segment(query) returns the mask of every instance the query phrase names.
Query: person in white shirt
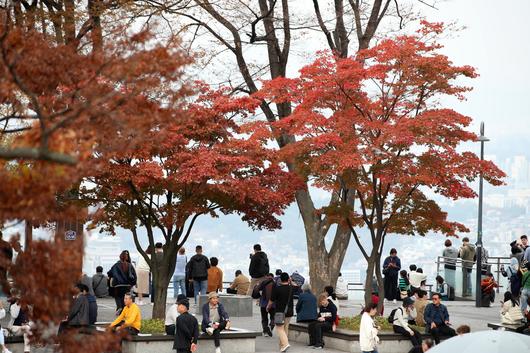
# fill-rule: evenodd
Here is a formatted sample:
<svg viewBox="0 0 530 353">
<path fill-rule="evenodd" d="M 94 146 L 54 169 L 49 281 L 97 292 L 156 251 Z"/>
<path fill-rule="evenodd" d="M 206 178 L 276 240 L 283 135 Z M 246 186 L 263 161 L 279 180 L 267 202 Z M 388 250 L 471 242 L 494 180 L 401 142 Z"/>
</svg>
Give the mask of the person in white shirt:
<svg viewBox="0 0 530 353">
<path fill-rule="evenodd" d="M 176 259 L 175 271 L 173 277 L 174 299 L 180 294 L 187 295 L 186 283 L 185 279 L 186 277 L 186 273 L 187 257 L 185 254 L 185 248 L 181 247 L 178 252 Z"/>
<path fill-rule="evenodd" d="M 336 295 L 338 299 L 342 300 L 346 300 L 348 299 L 348 295 L 347 284 L 344 280 L 341 273 L 339 273 L 339 276 L 337 280 L 336 291 Z"/>
<path fill-rule="evenodd" d="M 150 290 L 149 289 L 150 287 L 149 282 L 150 266 L 140 253 L 138 264 L 136 268 L 137 278 L 137 289 L 138 299 L 136 302 L 137 305 L 142 305 L 147 304 L 143 300 L 143 295 L 145 294 L 149 295 Z M 150 260 L 152 252 L 152 247 L 149 245 L 145 251 L 145 252 Z"/>
<path fill-rule="evenodd" d="M 179 315 L 178 310 L 178 302 L 187 298 L 184 294 L 179 294 L 177 297 L 176 302 L 169 307 L 166 313 L 165 320 L 165 329 L 166 335 L 175 335 L 176 324 L 176 320 Z"/>
<path fill-rule="evenodd" d="M 413 346 L 421 346 L 422 341 L 422 337 L 420 333 L 416 330 L 409 326 L 409 318 L 416 315 L 413 305 L 414 305 L 414 301 L 408 297 L 403 299 L 403 305 L 394 310 L 393 331 L 396 333 L 398 333 L 410 339 Z"/>
<path fill-rule="evenodd" d="M 1 353 L 11 353 L 11 351 L 9 351 L 5 345 L 4 331 L 3 331 L 0 326 L 0 345 Z M 4 319 L 6 316 L 6 311 L 4 308 L 3 303 L 0 299 L 0 320 Z"/>
<path fill-rule="evenodd" d="M 377 353 L 377 346 L 379 342 L 379 339 L 377 335 L 380 328 L 374 322 L 373 318 L 377 313 L 377 304 L 371 303 L 365 307 L 361 318 L 359 339 L 360 347 L 362 353 Z"/>
<path fill-rule="evenodd" d="M 339 315 L 340 306 L 339 305 L 339 301 L 335 292 L 333 286 L 326 286 L 324 289 L 325 292 L 328 293 L 328 297 L 327 299 L 331 301 L 335 306 L 337 309 L 337 315 Z"/>
<path fill-rule="evenodd" d="M 409 281 L 411 286 L 411 290 L 413 290 L 416 288 L 421 288 L 422 284 L 422 282 L 426 281 L 427 277 L 428 276 L 424 275 L 422 269 L 417 269 L 416 264 L 415 266 L 414 264 L 409 266 L 410 271 L 409 274 Z"/>
</svg>

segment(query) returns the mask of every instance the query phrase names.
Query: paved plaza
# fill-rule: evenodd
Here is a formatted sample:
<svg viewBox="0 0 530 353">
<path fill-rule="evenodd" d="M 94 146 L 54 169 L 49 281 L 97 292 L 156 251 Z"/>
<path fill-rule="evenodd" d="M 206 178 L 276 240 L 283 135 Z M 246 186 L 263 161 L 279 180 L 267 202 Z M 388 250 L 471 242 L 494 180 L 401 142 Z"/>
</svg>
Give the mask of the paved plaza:
<svg viewBox="0 0 530 353">
<path fill-rule="evenodd" d="M 487 308 L 476 308 L 473 301 L 457 301 L 453 302 L 443 302 L 448 308 L 450 315 L 451 322 L 455 328 L 462 324 L 466 324 L 470 326 L 473 331 L 489 330 L 487 326 L 487 322 L 499 322 L 499 316 L 500 306 L 498 302 Z M 232 317 L 231 320 L 234 327 L 243 328 L 251 330 L 261 331 L 261 323 L 259 311 L 259 307 L 254 306 L 253 317 Z M 113 298 L 98 300 L 99 310 L 98 321 L 110 321 L 114 319 L 114 311 L 115 307 Z M 278 340 L 275 335 L 273 338 L 267 337 L 258 337 L 256 344 L 256 352 L 270 353 L 274 352 L 278 352 Z M 352 316 L 358 314 L 361 310 L 361 302 L 357 301 L 340 301 L 340 311 L 341 316 Z M 292 348 L 288 352 L 298 353 L 307 352 L 309 348 L 302 344 L 295 342 L 290 342 Z M 143 305 L 141 308 L 143 318 L 151 318 L 152 305 Z M 385 317 L 388 316 L 391 310 L 399 305 L 399 304 L 385 303 Z M 194 313 L 196 308 L 193 304 L 192 298 L 191 303 L 190 311 Z M 325 348 L 325 351 L 334 353 L 339 351 Z M 195 316 L 200 320 L 200 315 Z M 168 306 L 171 302 L 172 301 L 168 301 Z"/>
</svg>

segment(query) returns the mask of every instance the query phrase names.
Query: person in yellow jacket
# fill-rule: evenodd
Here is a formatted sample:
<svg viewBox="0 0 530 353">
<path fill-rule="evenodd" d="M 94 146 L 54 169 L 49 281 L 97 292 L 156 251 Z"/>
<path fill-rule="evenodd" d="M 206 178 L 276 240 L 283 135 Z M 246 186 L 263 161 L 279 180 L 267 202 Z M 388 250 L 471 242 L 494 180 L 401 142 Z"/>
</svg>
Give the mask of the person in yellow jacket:
<svg viewBox="0 0 530 353">
<path fill-rule="evenodd" d="M 133 301 L 133 294 L 127 293 L 124 297 L 125 306 L 120 315 L 111 323 L 110 328 L 116 330 L 126 330 L 129 334 L 133 335 L 137 335 L 140 331 L 141 327 L 141 313 L 139 307 Z"/>
</svg>

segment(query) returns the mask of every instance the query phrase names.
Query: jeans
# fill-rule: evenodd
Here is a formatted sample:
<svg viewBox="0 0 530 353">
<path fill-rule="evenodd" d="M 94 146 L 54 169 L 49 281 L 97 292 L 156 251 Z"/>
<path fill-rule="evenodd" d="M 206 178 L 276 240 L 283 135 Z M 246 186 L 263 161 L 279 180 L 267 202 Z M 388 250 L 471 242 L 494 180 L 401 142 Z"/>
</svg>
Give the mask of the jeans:
<svg viewBox="0 0 530 353">
<path fill-rule="evenodd" d="M 174 298 L 177 298 L 178 294 L 182 294 L 187 295 L 186 287 L 185 282 L 185 276 L 183 275 L 175 275 L 173 278 L 174 294 Z"/>
<path fill-rule="evenodd" d="M 453 269 L 445 268 L 445 280 L 449 286 L 450 286 L 454 288 L 456 287 L 455 274 L 456 271 Z"/>
<path fill-rule="evenodd" d="M 463 268 L 462 277 L 463 279 L 462 296 L 471 296 L 472 294 L 472 288 L 471 273 L 471 269 Z"/>
<path fill-rule="evenodd" d="M 208 281 L 207 280 L 199 281 L 194 280 L 193 282 L 194 288 L 194 294 L 195 304 L 199 303 L 197 297 L 198 299 L 199 291 L 201 295 L 205 295 L 206 294 Z"/>
<path fill-rule="evenodd" d="M 523 313 L 523 315 L 525 315 L 524 311 L 526 310 L 527 306 L 527 300 L 530 296 L 530 289 L 526 288 L 523 288 L 521 292 L 520 302 L 521 304 L 521 309 Z"/>
</svg>

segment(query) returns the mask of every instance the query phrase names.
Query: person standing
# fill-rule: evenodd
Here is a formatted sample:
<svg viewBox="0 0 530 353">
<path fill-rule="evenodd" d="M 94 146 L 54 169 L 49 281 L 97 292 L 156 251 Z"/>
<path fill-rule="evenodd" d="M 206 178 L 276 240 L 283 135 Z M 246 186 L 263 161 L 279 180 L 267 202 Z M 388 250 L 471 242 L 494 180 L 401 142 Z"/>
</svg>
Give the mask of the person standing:
<svg viewBox="0 0 530 353">
<path fill-rule="evenodd" d="M 274 280 L 274 275 L 271 273 L 269 273 L 264 281 L 263 280 L 257 288 L 257 290 L 260 294 L 259 302 L 260 308 L 261 320 L 263 332 L 264 335 L 273 336 L 272 331 L 275 326 L 274 322 L 275 306 L 273 305 L 269 307 L 268 305 L 271 299 L 272 295 L 273 288 L 276 287 L 276 283 Z"/>
<path fill-rule="evenodd" d="M 254 287 L 260 284 L 266 277 L 269 272 L 269 264 L 267 256 L 265 252 L 263 252 L 260 244 L 255 244 L 253 247 L 254 253 L 250 255 L 250 259 L 251 259 L 249 267 L 249 273 L 251 277 L 251 281 L 247 293 L 251 297 Z"/>
<path fill-rule="evenodd" d="M 275 310 L 275 324 L 279 339 L 280 352 L 284 352 L 289 349 L 288 332 L 290 320 L 294 314 L 293 293 L 293 289 L 289 281 L 289 273 L 283 272 L 280 276 L 280 281 L 279 285 L 273 288 L 270 301 L 266 310 L 270 310 L 274 304 Z M 279 320 L 278 313 L 284 313 L 284 317 L 283 320 Z"/>
<path fill-rule="evenodd" d="M 202 254 L 203 250 L 201 245 L 196 245 L 196 253 L 189 261 L 187 265 L 188 277 L 193 282 L 194 290 L 194 294 L 195 304 L 197 304 L 198 295 L 205 295 L 206 293 L 208 282 L 208 270 L 210 267 L 210 263 L 207 257 Z"/>
<path fill-rule="evenodd" d="M 472 295 L 472 284 L 471 275 L 473 267 L 475 254 L 475 248 L 469 241 L 469 237 L 464 237 L 462 245 L 459 251 L 459 256 L 462 260 L 462 276 L 463 280 L 462 291 L 462 296 L 467 297 Z"/>
<path fill-rule="evenodd" d="M 185 281 L 186 273 L 187 257 L 185 253 L 185 248 L 181 247 L 178 252 L 176 259 L 175 271 L 173 278 L 174 298 L 177 298 L 179 294 L 183 294 L 187 297 L 186 283 Z"/>
<path fill-rule="evenodd" d="M 527 302 L 530 298 L 530 262 L 526 263 L 526 270 L 523 275 L 522 278 L 520 304 L 521 302 L 521 309 L 523 313 L 523 316 L 527 314 L 529 310 L 527 310 Z"/>
<path fill-rule="evenodd" d="M 312 322 L 317 319 L 318 315 L 317 310 L 318 309 L 317 300 L 316 296 L 311 292 L 311 285 L 307 282 L 302 285 L 302 292 L 299 296 L 296 306 L 296 311 L 297 315 L 296 322 Z"/>
<path fill-rule="evenodd" d="M 377 353 L 377 346 L 379 342 L 379 338 L 377 335 L 380 328 L 376 325 L 373 319 L 377 313 L 377 303 L 371 303 L 365 307 L 361 318 L 359 339 L 360 347 L 362 353 Z"/>
<path fill-rule="evenodd" d="M 248 291 L 250 284 L 250 279 L 243 274 L 241 270 L 236 270 L 235 275 L 235 277 L 229 288 L 227 289 L 227 293 L 242 295 L 246 295 Z"/>
<path fill-rule="evenodd" d="M 394 247 L 390 251 L 390 255 L 384 261 L 383 265 L 384 285 L 385 298 L 392 301 L 396 302 L 399 297 L 398 284 L 398 275 L 401 268 L 401 263 L 399 257 L 397 257 L 397 251 Z"/>
<path fill-rule="evenodd" d="M 120 255 L 120 260 L 114 264 L 107 274 L 110 280 L 110 285 L 114 290 L 114 295 L 116 306 L 116 314 L 119 315 L 125 306 L 124 297 L 126 293 L 130 292 L 132 286 L 136 285 L 137 279 L 135 270 L 131 263 L 128 261 L 129 257 L 128 252 L 123 251 Z"/>
<path fill-rule="evenodd" d="M 189 314 L 189 302 L 187 298 L 177 301 L 177 308 L 179 315 L 176 320 L 176 326 L 174 343 L 173 348 L 178 353 L 191 353 L 196 351 L 199 334 L 199 327 L 197 319 L 193 315 Z"/>
<path fill-rule="evenodd" d="M 335 323 L 337 318 L 337 309 L 333 303 L 328 298 L 328 293 L 323 293 L 319 295 L 318 301 L 320 306 L 317 320 L 310 323 L 308 327 L 309 339 L 309 345 L 314 347 L 316 349 L 322 349 L 324 346 L 323 338 L 322 337 L 324 332 L 334 331 L 335 327 Z"/>
<path fill-rule="evenodd" d="M 408 319 L 414 307 L 414 302 L 411 298 L 407 297 L 403 299 L 402 306 L 396 309 L 394 313 L 393 329 L 394 333 L 397 333 L 409 338 L 413 346 L 420 346 L 422 342 L 422 338 L 420 333 L 416 330 L 409 326 Z"/>
<path fill-rule="evenodd" d="M 424 315 L 424 319 L 426 324 L 427 333 L 430 333 L 436 344 L 440 344 L 440 336 L 442 335 L 452 337 L 456 335 L 455 330 L 450 327 L 449 316 L 447 309 L 441 302 L 441 295 L 435 292 L 432 296 L 432 303 L 428 304 L 425 309 Z"/>
<path fill-rule="evenodd" d="M 140 253 L 138 264 L 136 268 L 138 280 L 137 287 L 138 300 L 137 305 L 142 305 L 147 304 L 143 300 L 143 296 L 145 295 L 149 296 L 150 290 L 150 279 L 149 281 L 150 273 L 150 267 L 148 263 L 144 257 Z M 153 247 L 150 245 L 146 248 L 145 252 L 148 259 L 151 259 L 151 256 Z"/>
<path fill-rule="evenodd" d="M 134 302 L 134 296 L 129 293 L 125 293 L 123 300 L 125 305 L 119 316 L 109 325 L 111 329 L 120 331 L 125 330 L 128 334 L 132 335 L 136 335 L 140 332 L 141 326 L 141 313 L 139 308 Z"/>
<path fill-rule="evenodd" d="M 221 292 L 223 288 L 223 272 L 218 266 L 218 258 L 214 257 L 210 257 L 210 263 L 211 267 L 208 270 L 208 278 L 207 293 L 214 292 Z"/>
<path fill-rule="evenodd" d="M 452 246 L 452 243 L 450 239 L 446 239 L 445 244 L 445 248 L 442 254 L 444 261 L 445 279 L 450 287 L 455 288 L 456 284 L 455 278 L 456 270 L 456 260 L 458 257 L 458 250 Z"/>
<path fill-rule="evenodd" d="M 96 273 L 92 278 L 92 286 L 94 290 L 94 293 L 97 298 L 103 298 L 109 296 L 107 283 L 108 279 L 107 276 L 103 274 L 103 267 L 101 266 L 97 266 L 96 269 Z"/>
<path fill-rule="evenodd" d="M 221 353 L 220 344 L 220 332 L 225 329 L 230 329 L 230 321 L 229 316 L 224 307 L 219 301 L 219 294 L 213 291 L 208 294 L 208 302 L 203 305 L 202 310 L 202 324 L 201 322 L 202 331 L 207 333 L 209 335 L 214 337 L 215 353 Z"/>
</svg>

